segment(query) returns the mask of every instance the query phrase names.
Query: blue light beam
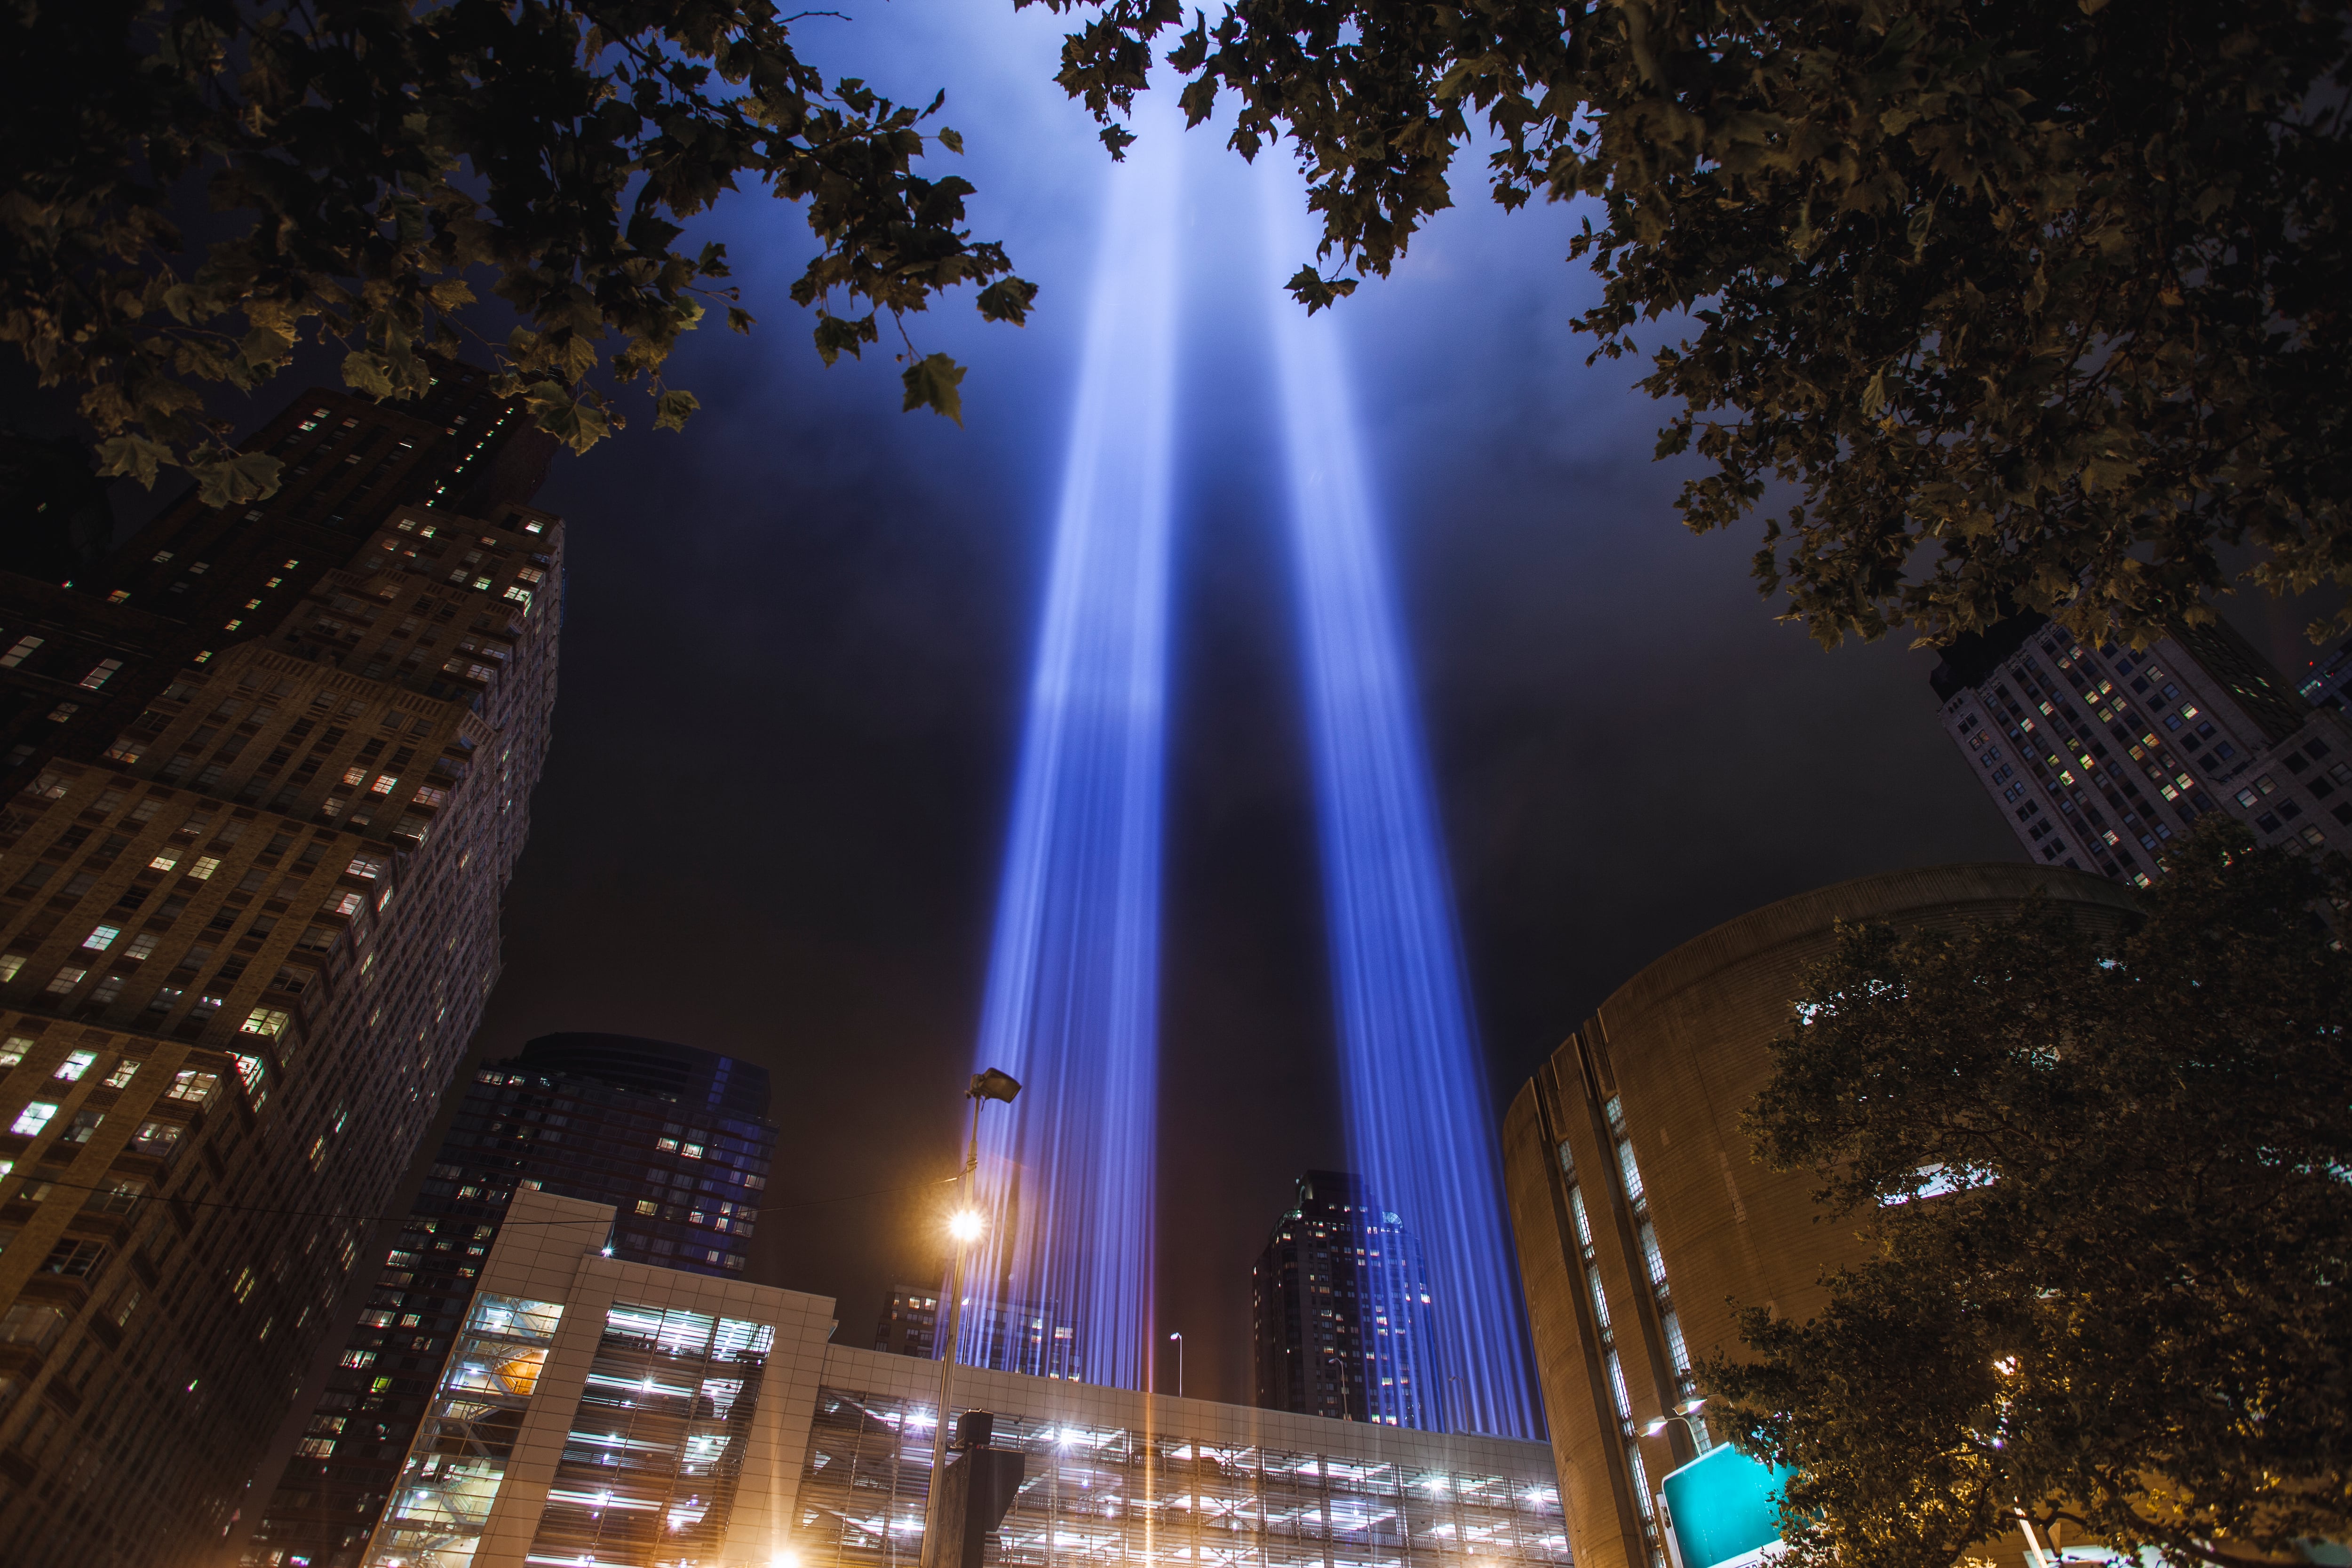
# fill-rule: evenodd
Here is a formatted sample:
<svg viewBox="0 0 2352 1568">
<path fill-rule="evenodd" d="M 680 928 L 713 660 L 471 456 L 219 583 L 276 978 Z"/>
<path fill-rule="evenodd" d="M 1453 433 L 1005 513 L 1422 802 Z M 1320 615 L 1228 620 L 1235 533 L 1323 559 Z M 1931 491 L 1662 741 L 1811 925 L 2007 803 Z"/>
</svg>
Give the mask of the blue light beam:
<svg viewBox="0 0 2352 1568">
<path fill-rule="evenodd" d="M 982 1116 L 982 1198 L 1000 1225 L 967 1278 L 975 1305 L 995 1299 L 997 1312 L 966 1310 L 959 1355 L 983 1361 L 991 1319 L 1020 1308 L 1073 1331 L 1074 1343 L 1032 1368 L 1116 1386 L 1143 1386 L 1151 1316 L 1163 737 L 1168 626 L 1178 131 L 1154 124 L 1111 174 L 1104 237 L 1087 322 L 975 1063 L 1006 1068 L 1026 1086 L 1007 1117 Z"/>
<path fill-rule="evenodd" d="M 1271 166 L 1260 184 L 1270 270 L 1267 290 L 1286 452 L 1295 579 L 1318 802 L 1330 963 L 1342 1037 L 1342 1079 L 1351 1155 L 1370 1193 L 1422 1241 L 1433 1301 L 1381 1301 L 1365 1328 L 1387 1338 L 1398 1384 L 1377 1394 L 1372 1417 L 1521 1437 L 1541 1435 L 1501 1192 L 1499 1155 L 1481 1054 L 1475 1039 L 1431 780 L 1390 576 L 1367 480 L 1338 321 L 1330 312 L 1311 319 L 1279 287 L 1312 243 L 1303 225 L 1304 190 L 1296 175 Z M 1409 1272 L 1383 1268 L 1365 1277 L 1400 1282 Z"/>
</svg>

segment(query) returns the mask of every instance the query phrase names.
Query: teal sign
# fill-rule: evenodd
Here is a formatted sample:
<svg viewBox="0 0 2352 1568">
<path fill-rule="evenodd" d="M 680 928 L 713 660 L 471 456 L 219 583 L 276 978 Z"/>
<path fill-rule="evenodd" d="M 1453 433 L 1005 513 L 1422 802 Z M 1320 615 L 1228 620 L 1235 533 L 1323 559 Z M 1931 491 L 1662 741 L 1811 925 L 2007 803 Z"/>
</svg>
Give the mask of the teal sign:
<svg viewBox="0 0 2352 1568">
<path fill-rule="evenodd" d="M 1779 1544 L 1780 1489 L 1790 1471 L 1759 1463 L 1725 1444 L 1667 1475 L 1662 1482 L 1667 1525 L 1680 1568 L 1714 1568 L 1756 1561 L 1766 1548 Z"/>
</svg>

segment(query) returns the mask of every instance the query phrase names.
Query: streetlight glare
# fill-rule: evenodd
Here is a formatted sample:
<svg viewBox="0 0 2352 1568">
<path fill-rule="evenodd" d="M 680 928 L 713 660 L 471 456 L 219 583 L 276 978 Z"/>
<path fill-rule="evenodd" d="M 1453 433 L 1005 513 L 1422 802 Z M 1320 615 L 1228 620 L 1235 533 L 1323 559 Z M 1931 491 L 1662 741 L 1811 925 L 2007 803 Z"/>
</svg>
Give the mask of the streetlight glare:
<svg viewBox="0 0 2352 1568">
<path fill-rule="evenodd" d="M 1662 1417 L 1647 1423 L 1643 1430 L 1644 1435 L 1654 1436 L 1664 1431 L 1667 1424 L 1666 1419 Z"/>
<path fill-rule="evenodd" d="M 977 1239 L 984 1231 L 984 1222 L 981 1214 L 974 1210 L 959 1210 L 950 1216 L 948 1226 L 950 1237 L 960 1242 L 968 1242 Z"/>
</svg>

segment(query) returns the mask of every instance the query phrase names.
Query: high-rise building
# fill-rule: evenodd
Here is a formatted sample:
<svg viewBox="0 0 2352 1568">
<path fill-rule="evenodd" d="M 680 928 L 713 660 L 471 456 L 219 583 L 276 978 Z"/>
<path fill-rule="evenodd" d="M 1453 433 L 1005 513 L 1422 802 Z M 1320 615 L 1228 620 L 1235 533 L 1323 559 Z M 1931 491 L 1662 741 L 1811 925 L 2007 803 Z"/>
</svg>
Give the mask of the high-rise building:
<svg viewBox="0 0 2352 1568">
<path fill-rule="evenodd" d="M 1931 677 L 1946 727 L 2033 859 L 2143 885 L 2156 873 L 2166 842 L 2207 813 L 2224 810 L 2249 824 L 2263 843 L 2296 850 L 2352 847 L 2352 725 L 2335 703 L 2315 707 L 2226 623 L 2179 628 L 2142 653 L 2114 647 L 2091 649 L 2039 615 L 2022 615 L 1955 640 Z"/>
<path fill-rule="evenodd" d="M 1443 1436 L 987 1369 L 956 1373 L 952 1423 L 940 1422 L 937 1366 L 834 1342 L 831 1300 L 599 1257 L 613 1209 L 525 1192 L 484 1266 L 479 1289 L 366 1561 L 369 1568 L 460 1563 L 484 1568 L 589 1563 L 636 1568 L 690 1562 L 723 1568 L 908 1568 L 922 1560 L 928 1490 L 942 1426 L 1018 1460 L 1025 1475 L 982 1561 L 1024 1564 L 1216 1563 L 1277 1568 L 1386 1563 L 1420 1568 L 1566 1568 L 1570 1559 L 1550 1455 L 1538 1444 L 1471 1435 Z"/>
<path fill-rule="evenodd" d="M 937 1324 L 941 1289 L 939 1284 L 924 1285 L 900 1283 L 893 1287 L 878 1319 L 873 1348 L 877 1352 L 929 1359 L 937 1355 Z"/>
<path fill-rule="evenodd" d="M 287 484 L 252 507 L 173 506 L 89 582 L 0 581 L 0 1532 L 12 1563 L 168 1567 L 217 1546 L 331 1322 L 331 1310 L 460 1060 L 498 971 L 499 898 L 523 843 L 554 692 L 562 550 L 560 521 L 524 505 L 551 446 L 473 370 L 446 366 L 429 398 L 397 407 L 340 393 L 308 392 L 252 443 L 284 458 Z"/>
<path fill-rule="evenodd" d="M 351 1568 L 377 1521 L 429 1399 L 435 1375 L 467 1312 L 480 1269 L 518 1188 L 613 1205 L 616 1216 L 605 1239 L 615 1258 L 725 1279 L 741 1275 L 778 1132 L 766 1120 L 770 1089 L 765 1068 L 706 1051 L 630 1037 L 571 1033 L 531 1039 L 516 1058 L 476 1069 L 405 1226 L 382 1263 L 377 1282 L 255 1531 L 245 1562 L 298 1568 Z"/>
<path fill-rule="evenodd" d="M 1082 1375 L 1081 1346 L 1075 1324 L 1051 1305 L 1019 1301 L 968 1285 L 959 1322 L 961 1364 L 1059 1379 L 1076 1379 Z M 936 1358 L 943 1285 L 900 1284 L 893 1288 L 877 1321 L 874 1344 L 876 1351 L 928 1359 Z"/>
<path fill-rule="evenodd" d="M 2297 686 L 2298 694 L 2315 708 L 2325 708 L 2341 711 L 2352 710 L 2352 639 L 2347 639 L 2329 650 L 2308 660 Z"/>
<path fill-rule="evenodd" d="M 1916 869 L 1849 881 L 1769 905 L 1696 937 L 1636 973 L 1558 1048 L 1508 1107 L 1503 1129 L 1505 1175 L 1550 1438 L 1563 1485 L 1574 1559 L 1580 1568 L 1664 1568 L 1670 1559 L 1657 1488 L 1667 1473 L 1714 1446 L 1704 1412 L 1692 1412 L 1694 1363 L 1713 1353 L 1743 1354 L 1736 1312 L 1761 1305 L 1800 1321 L 1826 1305 L 1823 1276 L 1871 1255 L 1856 1232 L 1822 1223 L 1809 1174 L 1770 1169 L 1755 1160 L 1739 1119 L 1772 1074 L 1769 1042 L 1784 1031 L 1806 970 L 1835 951 L 1838 921 L 1885 921 L 1905 931 L 1956 930 L 2012 917 L 2032 898 L 2046 898 L 2089 926 L 2118 929 L 2135 907 L 2131 890 L 2084 873 L 2002 863 Z"/>
<path fill-rule="evenodd" d="M 1444 1399 L 1431 1359 L 1433 1299 L 1419 1245 L 1396 1214 L 1385 1211 L 1359 1177 L 1346 1173 L 1310 1170 L 1298 1179 L 1296 1205 L 1278 1221 L 1251 1272 L 1255 1403 L 1263 1408 L 1425 1429 L 1444 1429 Z"/>
</svg>

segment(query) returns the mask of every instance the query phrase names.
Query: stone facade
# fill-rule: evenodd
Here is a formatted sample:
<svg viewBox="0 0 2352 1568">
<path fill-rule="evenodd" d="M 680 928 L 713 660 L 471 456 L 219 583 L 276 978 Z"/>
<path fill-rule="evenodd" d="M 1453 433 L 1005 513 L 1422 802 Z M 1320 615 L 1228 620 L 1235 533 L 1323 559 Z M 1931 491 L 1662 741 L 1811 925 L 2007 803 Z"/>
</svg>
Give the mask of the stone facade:
<svg viewBox="0 0 2352 1568">
<path fill-rule="evenodd" d="M 0 575 L 0 740 L 11 742 L 0 837 L 0 1528 L 15 1564 L 166 1564 L 195 1561 L 228 1531 L 369 1237 L 463 1056 L 499 969 L 499 897 L 522 846 L 554 696 L 562 549 L 560 521 L 521 504 L 545 450 L 476 372 L 451 368 L 431 399 L 396 410 L 341 393 L 309 392 L 256 439 L 288 461 L 287 487 L 251 509 L 173 508 L 120 552 L 104 578 L 69 589 Z"/>
<path fill-rule="evenodd" d="M 1770 1074 L 1768 1043 L 1787 1028 L 1804 971 L 1832 951 L 1837 921 L 1887 921 L 1905 930 L 1950 929 L 2011 916 L 2035 893 L 2075 906 L 2087 920 L 2119 921 L 2132 906 L 2130 889 L 2076 871 L 1993 863 L 1935 868 L 1861 879 L 1780 901 L 1688 941 L 1634 976 L 1561 1045 L 1507 1109 L 1503 1137 L 1507 1183 L 1546 1411 L 1580 1568 L 1660 1568 L 1666 1562 L 1654 1504 L 1659 1479 L 1710 1443 L 1703 1412 L 1651 1437 L 1644 1429 L 1691 1401 L 1693 1361 L 1738 1348 L 1735 1312 L 1751 1305 L 1801 1317 L 1822 1304 L 1822 1274 L 1864 1257 L 1858 1237 L 1822 1222 L 1807 1176 L 1769 1171 L 1753 1159 L 1738 1120 Z"/>
</svg>

